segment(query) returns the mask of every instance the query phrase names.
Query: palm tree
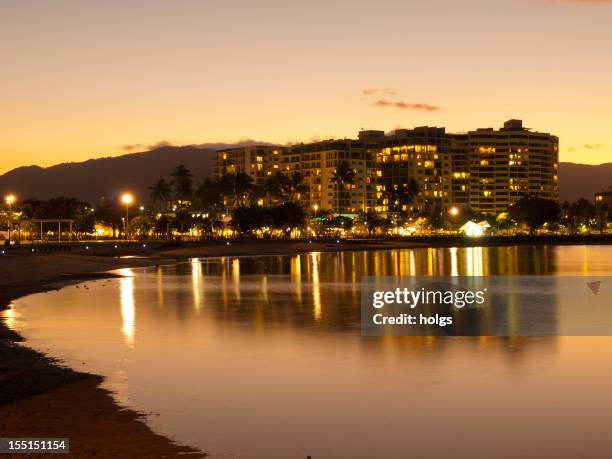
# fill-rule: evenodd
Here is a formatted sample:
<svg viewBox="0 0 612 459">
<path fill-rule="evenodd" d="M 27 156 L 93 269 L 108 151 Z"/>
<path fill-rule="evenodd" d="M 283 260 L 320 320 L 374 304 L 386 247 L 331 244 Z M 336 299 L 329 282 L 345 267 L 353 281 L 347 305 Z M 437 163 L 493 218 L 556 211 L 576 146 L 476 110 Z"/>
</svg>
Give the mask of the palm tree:
<svg viewBox="0 0 612 459">
<path fill-rule="evenodd" d="M 171 186 L 166 180 L 162 178 L 157 182 L 149 188 L 150 196 L 154 203 L 160 202 L 164 204 L 164 211 L 167 207 L 167 203 L 171 196 Z"/>
<path fill-rule="evenodd" d="M 272 201 L 277 201 L 282 200 L 283 196 L 289 185 L 288 182 L 289 182 L 287 177 L 278 170 L 274 175 L 272 175 L 265 180 L 264 185 L 264 189 L 266 194 L 270 199 Z"/>
<path fill-rule="evenodd" d="M 252 178 L 247 174 L 242 172 L 235 175 L 234 186 L 234 195 L 238 205 L 246 205 L 255 189 L 254 183 Z"/>
<path fill-rule="evenodd" d="M 367 230 L 368 236 L 372 236 L 378 229 L 382 227 L 385 221 L 378 213 L 371 211 L 365 212 L 361 211 L 359 217 L 359 221 L 365 226 Z"/>
<path fill-rule="evenodd" d="M 336 183 L 337 189 L 337 213 L 341 214 L 341 195 L 344 191 L 344 188 L 348 185 L 352 184 L 354 181 L 356 173 L 354 169 L 352 169 L 347 161 L 341 161 L 338 165 L 332 176 L 332 181 Z"/>
<path fill-rule="evenodd" d="M 270 215 L 270 222 L 274 228 L 284 231 L 285 238 L 289 236 L 292 230 L 304 227 L 307 219 L 307 214 L 303 206 L 295 202 L 288 201 L 276 206 L 268 208 L 268 211 Z"/>
<path fill-rule="evenodd" d="M 253 183 L 253 179 L 247 174 L 241 172 L 237 174 L 224 174 L 218 181 L 221 193 L 225 199 L 226 204 L 230 204 L 235 207 L 245 204 L 254 188 Z"/>
<path fill-rule="evenodd" d="M 418 183 L 414 178 L 410 178 L 407 184 L 403 185 L 403 194 L 406 199 L 408 204 L 413 203 L 416 199 L 420 191 L 420 188 Z"/>
<path fill-rule="evenodd" d="M 191 200 L 193 193 L 193 175 L 190 170 L 186 168 L 183 164 L 179 164 L 176 168 L 171 175 L 173 177 L 172 184 L 174 188 L 175 198 L 179 200 Z"/>
<path fill-rule="evenodd" d="M 220 213 L 219 211 L 223 204 L 223 199 L 221 187 L 219 182 L 214 180 L 209 177 L 205 177 L 203 181 L 199 186 L 196 192 L 196 206 L 207 213 L 212 214 Z"/>
<path fill-rule="evenodd" d="M 277 171 L 274 175 L 268 177 L 264 183 L 265 194 L 273 201 L 279 201 L 286 200 L 293 202 L 299 194 L 304 193 L 308 191 L 308 187 L 303 182 L 305 177 L 299 172 L 295 172 L 289 176 L 279 171 Z"/>
<path fill-rule="evenodd" d="M 291 176 L 288 182 L 288 192 L 290 201 L 294 201 L 295 197 L 307 192 L 309 188 L 304 182 L 304 177 L 301 172 L 295 171 Z"/>
<path fill-rule="evenodd" d="M 388 202 L 389 210 L 391 212 L 399 214 L 402 210 L 404 206 L 407 206 L 413 203 L 418 195 L 419 191 L 419 186 L 414 178 L 410 178 L 408 182 L 397 185 L 387 185 L 385 190 L 384 195 Z"/>
</svg>

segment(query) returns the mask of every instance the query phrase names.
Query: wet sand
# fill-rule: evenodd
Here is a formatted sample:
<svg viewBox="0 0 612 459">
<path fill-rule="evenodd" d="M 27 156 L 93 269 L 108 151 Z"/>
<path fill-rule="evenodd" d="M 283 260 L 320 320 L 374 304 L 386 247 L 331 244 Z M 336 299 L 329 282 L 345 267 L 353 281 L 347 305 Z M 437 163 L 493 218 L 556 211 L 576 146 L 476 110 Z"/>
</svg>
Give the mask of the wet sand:
<svg viewBox="0 0 612 459">
<path fill-rule="evenodd" d="M 54 389 L 8 404 L 0 406 L 0 435 L 7 437 L 45 437 L 70 438 L 70 457 L 79 458 L 163 458 L 183 457 L 196 458 L 206 456 L 190 447 L 176 445 L 168 439 L 152 432 L 142 420 L 142 415 L 130 410 L 121 410 L 115 403 L 110 393 L 98 387 L 103 379 L 94 375 L 86 376 L 78 375 L 76 381 L 66 383 Z"/>
</svg>

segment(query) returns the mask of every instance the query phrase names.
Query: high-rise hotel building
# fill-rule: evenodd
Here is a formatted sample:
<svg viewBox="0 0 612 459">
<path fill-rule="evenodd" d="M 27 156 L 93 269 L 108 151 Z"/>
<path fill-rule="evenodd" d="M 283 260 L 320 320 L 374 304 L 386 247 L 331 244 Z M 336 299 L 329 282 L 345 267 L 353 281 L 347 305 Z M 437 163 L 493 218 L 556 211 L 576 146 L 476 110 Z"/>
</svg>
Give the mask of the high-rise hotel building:
<svg viewBox="0 0 612 459">
<path fill-rule="evenodd" d="M 287 151 L 285 147 L 270 145 L 246 145 L 217 151 L 213 163 L 213 172 L 216 179 L 226 174 L 233 174 L 244 173 L 251 177 L 254 183 L 260 185 L 264 183 L 265 179 L 276 171 L 281 171 L 283 167 L 283 158 Z"/>
<path fill-rule="evenodd" d="M 492 128 L 480 129 L 469 132 L 456 141 L 461 143 L 460 156 L 467 156 L 468 170 L 455 169 L 454 174 L 465 172 L 469 174 L 469 194 L 468 205 L 472 210 L 486 214 L 498 214 L 506 211 L 510 205 L 525 196 L 530 195 L 557 201 L 559 197 L 558 176 L 558 137 L 549 134 L 533 131 L 523 127 L 521 120 L 508 120 L 499 131 Z"/>
<path fill-rule="evenodd" d="M 217 151 L 213 167 L 215 177 L 219 178 L 226 174 L 244 173 L 250 176 L 255 184 L 262 185 L 267 178 L 278 172 L 289 175 L 295 172 L 300 172 L 309 191 L 301 196 L 301 203 L 308 208 L 325 209 L 344 214 L 357 214 L 368 209 L 374 205 L 373 185 L 375 178 L 374 162 L 365 142 L 353 139 L 329 140 L 295 145 L 290 148 L 277 146 L 250 145 Z M 347 162 L 349 167 L 356 172 L 351 184 L 338 184 L 334 179 L 334 174 L 340 162 Z"/>
<path fill-rule="evenodd" d="M 385 191 L 390 187 L 398 187 L 413 178 L 418 185 L 419 192 L 414 205 L 419 210 L 444 209 L 455 206 L 486 214 L 497 214 L 507 211 L 510 205 L 525 196 L 530 195 L 557 201 L 559 197 L 558 176 L 558 137 L 549 134 L 533 131 L 523 127 L 521 120 L 508 120 L 498 131 L 492 128 L 480 129 L 463 134 L 446 133 L 444 128 L 421 127 L 410 130 L 401 129 L 381 137 L 376 144 L 368 148 L 375 158 L 377 170 L 377 211 L 385 212 L 390 209 Z"/>
<path fill-rule="evenodd" d="M 499 214 L 523 196 L 532 195 L 558 201 L 558 137 L 524 128 L 520 120 L 508 120 L 500 130 L 485 128 L 459 134 L 447 133 L 444 128 L 424 127 L 397 130 L 387 134 L 377 130 L 360 131 L 358 139 L 328 140 L 286 147 L 255 145 L 218 151 L 214 164 L 215 177 L 219 177 L 226 173 L 246 172 L 259 185 L 278 170 L 284 173 L 301 172 L 310 191 L 301 196 L 305 207 L 324 209 L 343 214 L 356 214 L 362 211 L 375 211 L 385 213 L 395 208 L 424 212 L 447 209 L 456 206 L 487 214 Z M 334 179 L 334 173 L 341 162 L 346 162 L 355 172 L 353 182 L 340 187 Z M 419 191 L 412 201 L 400 203 L 396 191 L 407 187 L 415 182 Z"/>
<path fill-rule="evenodd" d="M 375 171 L 373 157 L 368 148 L 368 143 L 361 140 L 344 139 L 340 140 L 328 140 L 292 146 L 289 156 L 293 157 L 292 162 L 299 156 L 300 171 L 304 177 L 304 182 L 308 187 L 310 192 L 304 195 L 302 202 L 308 208 L 328 209 L 341 214 L 357 214 L 361 211 L 366 211 L 375 205 L 373 187 L 375 180 Z M 346 162 L 355 173 L 351 184 L 340 184 L 334 180 L 334 174 L 341 162 Z"/>
<path fill-rule="evenodd" d="M 402 210 L 415 210 L 442 209 L 453 203 L 451 184 L 452 158 L 452 139 L 445 132 L 445 128 L 419 127 L 414 129 L 399 129 L 389 134 L 380 136 L 370 143 L 369 150 L 375 160 L 377 181 L 376 186 L 377 201 L 374 210 L 381 212 L 386 212 L 399 206 Z M 390 200 L 395 198 L 398 202 L 397 193 L 392 192 L 392 188 L 396 190 L 409 187 L 411 180 L 418 185 L 418 193 L 410 203 L 406 200 L 394 204 Z M 359 136 L 366 137 L 368 132 L 377 131 L 366 131 Z"/>
</svg>

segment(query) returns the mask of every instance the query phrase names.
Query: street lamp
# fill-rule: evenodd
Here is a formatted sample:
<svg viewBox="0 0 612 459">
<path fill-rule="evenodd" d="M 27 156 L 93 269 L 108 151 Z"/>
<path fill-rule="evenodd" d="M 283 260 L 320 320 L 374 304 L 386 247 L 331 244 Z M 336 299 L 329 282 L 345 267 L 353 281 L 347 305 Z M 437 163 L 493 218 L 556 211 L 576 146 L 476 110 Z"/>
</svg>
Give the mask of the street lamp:
<svg viewBox="0 0 612 459">
<path fill-rule="evenodd" d="M 5 197 L 5 201 L 7 204 L 9 208 L 8 219 L 8 234 L 9 240 L 8 238 L 9 245 L 9 247 L 11 243 L 12 211 L 12 204 L 16 201 L 16 197 L 12 194 L 10 194 Z"/>
<path fill-rule="evenodd" d="M 314 217 L 316 218 L 317 213 L 319 205 L 318 207 L 318 204 L 314 204 L 313 208 L 314 210 Z"/>
<path fill-rule="evenodd" d="M 133 196 L 129 193 L 125 193 L 121 196 L 121 200 L 124 205 L 125 205 L 126 209 L 125 228 L 126 239 L 128 239 L 128 234 L 129 214 L 129 208 L 130 204 L 132 204 L 134 200 Z"/>
<path fill-rule="evenodd" d="M 454 206 L 449 209 L 449 213 L 451 217 L 451 221 L 453 225 L 457 223 L 454 218 L 458 216 L 460 212 L 458 207 Z M 457 228 L 457 234 L 459 234 L 459 228 Z"/>
</svg>

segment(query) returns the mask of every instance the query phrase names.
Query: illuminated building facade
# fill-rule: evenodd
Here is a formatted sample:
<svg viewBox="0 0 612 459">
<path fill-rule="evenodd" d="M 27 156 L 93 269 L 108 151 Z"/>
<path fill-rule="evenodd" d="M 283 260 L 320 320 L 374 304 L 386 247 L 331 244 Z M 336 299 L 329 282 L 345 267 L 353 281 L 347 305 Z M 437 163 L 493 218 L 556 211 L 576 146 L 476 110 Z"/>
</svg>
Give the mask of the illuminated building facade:
<svg viewBox="0 0 612 459">
<path fill-rule="evenodd" d="M 470 181 L 468 136 L 464 134 L 450 134 L 451 140 L 451 195 L 452 205 L 460 209 L 465 209 L 470 207 L 469 199 Z"/>
<path fill-rule="evenodd" d="M 217 151 L 213 163 L 214 177 L 219 178 L 226 174 L 233 174 L 244 173 L 250 176 L 256 184 L 261 185 L 267 177 L 273 174 L 277 171 L 281 171 L 283 166 L 283 158 L 287 151 L 285 147 L 265 145 L 248 145 L 245 146 L 221 150 Z"/>
<path fill-rule="evenodd" d="M 499 131 L 492 128 L 478 129 L 467 133 L 466 147 L 469 162 L 467 171 L 454 171 L 456 172 L 469 172 L 469 205 L 472 210 L 486 214 L 498 214 L 506 211 L 510 205 L 525 196 L 530 195 L 557 201 L 559 196 L 558 179 L 558 137 L 549 134 L 532 131 L 523 127 L 521 120 L 508 120 Z"/>
<path fill-rule="evenodd" d="M 299 156 L 299 169 L 310 192 L 304 195 L 302 202 L 308 208 L 326 209 L 339 214 L 356 214 L 362 211 L 366 211 L 375 204 L 373 190 L 375 165 L 370 152 L 367 147 L 367 142 L 351 139 L 328 140 L 306 144 L 294 145 L 291 149 L 292 165 Z M 339 184 L 334 178 L 338 165 L 344 161 L 355 173 L 351 183 Z"/>
<path fill-rule="evenodd" d="M 452 146 L 452 137 L 446 134 L 445 128 L 427 127 L 419 127 L 411 130 L 401 129 L 379 138 L 377 144 L 369 147 L 375 160 L 377 181 L 376 188 L 377 204 L 375 208 L 378 212 L 387 212 L 395 208 L 402 210 L 431 210 L 437 208 L 443 209 L 452 204 L 451 179 L 452 164 L 451 160 Z M 414 199 L 401 199 L 402 189 L 410 188 L 411 183 L 416 183 L 418 190 Z"/>
<path fill-rule="evenodd" d="M 532 195 L 558 201 L 558 137 L 549 134 L 537 132 L 524 128 L 521 120 L 508 120 L 501 129 L 486 128 L 459 134 L 447 133 L 444 128 L 424 126 L 411 129 L 399 129 L 387 134 L 376 130 L 361 130 L 357 139 L 327 140 L 288 147 L 253 145 L 217 151 L 214 163 L 214 174 L 218 178 L 227 173 L 247 173 L 258 186 L 277 171 L 287 174 L 300 172 L 309 191 L 300 196 L 305 208 L 327 210 L 342 214 L 357 214 L 362 211 L 373 211 L 385 213 L 396 210 L 426 212 L 439 211 L 443 212 L 452 207 L 463 208 L 486 214 L 498 214 L 507 211 L 508 207 L 523 196 Z M 343 161 L 355 172 L 352 182 L 340 186 L 334 178 L 334 173 Z M 408 189 L 417 190 L 409 197 Z"/>
</svg>

